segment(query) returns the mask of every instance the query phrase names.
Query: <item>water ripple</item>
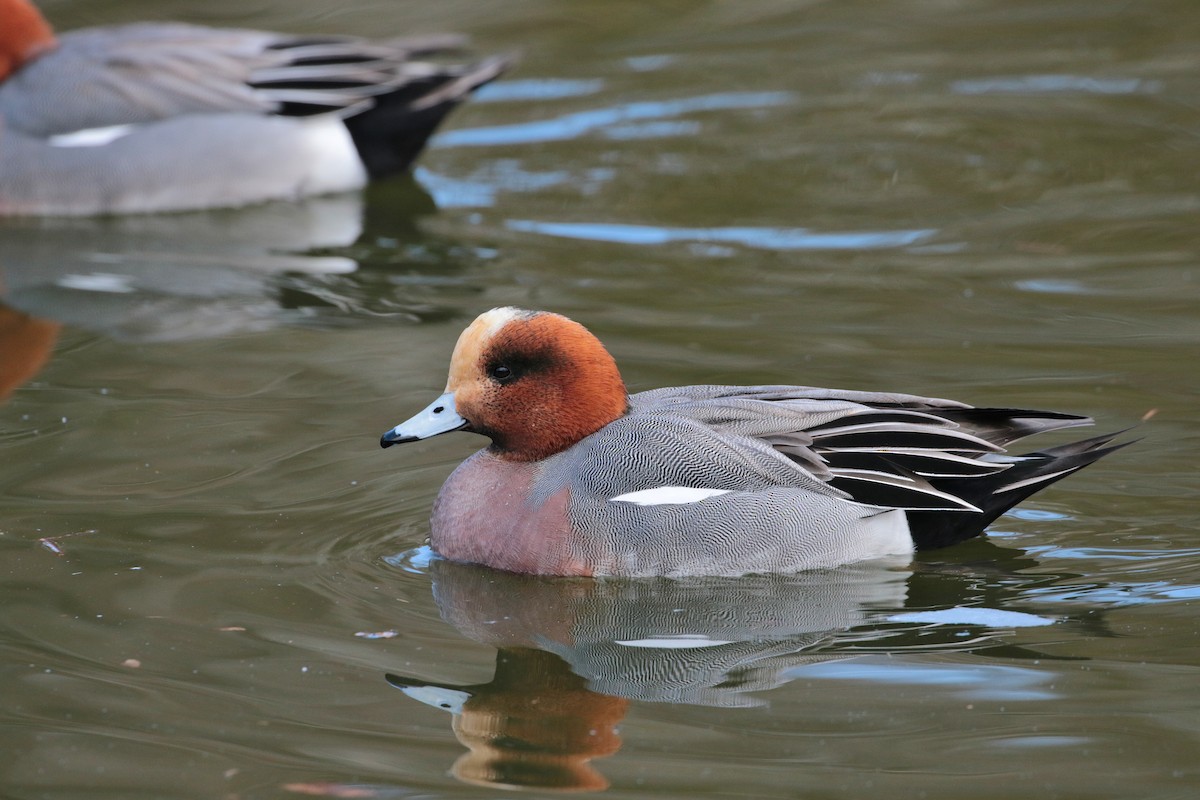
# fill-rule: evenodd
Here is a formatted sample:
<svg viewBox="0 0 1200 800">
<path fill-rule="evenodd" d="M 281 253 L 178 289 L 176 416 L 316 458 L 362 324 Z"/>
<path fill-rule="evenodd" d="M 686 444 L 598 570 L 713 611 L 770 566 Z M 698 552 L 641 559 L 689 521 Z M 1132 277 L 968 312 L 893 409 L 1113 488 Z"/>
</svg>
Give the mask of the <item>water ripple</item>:
<svg viewBox="0 0 1200 800">
<path fill-rule="evenodd" d="M 1117 607 L 1140 606 L 1200 599 L 1200 586 L 1175 584 L 1167 581 L 1077 587 L 1065 587 L 1029 592 L 1029 596 L 1036 596 L 1039 601 Z"/>
<path fill-rule="evenodd" d="M 907 612 L 891 615 L 888 620 L 895 622 L 928 623 L 946 625 L 976 625 L 997 628 L 1035 627 L 1055 624 L 1055 619 L 1019 612 L 988 608 L 959 606 L 952 608 L 937 610 Z"/>
<path fill-rule="evenodd" d="M 1046 700 L 1059 695 L 1046 685 L 1053 677 L 1025 668 L 995 665 L 942 664 L 924 661 L 917 663 L 881 662 L 870 658 L 853 662 L 827 662 L 790 669 L 787 677 L 798 678 L 858 681 L 894 685 L 912 685 L 951 689 L 973 699 L 982 699 L 1015 701 Z"/>
<path fill-rule="evenodd" d="M 1092 294 L 1097 293 L 1085 285 L 1082 281 L 1067 279 L 1052 279 L 1041 278 L 1037 279 L 1020 280 L 1015 282 L 1014 286 L 1023 291 L 1050 294 Z"/>
<path fill-rule="evenodd" d="M 428 573 L 430 563 L 439 556 L 427 544 L 413 549 L 382 557 L 383 561 L 392 567 L 396 567 L 410 573 L 424 575 Z"/>
<path fill-rule="evenodd" d="M 616 173 L 611 168 L 599 167 L 586 170 L 581 174 L 566 170 L 538 171 L 527 170 L 516 159 L 501 159 L 482 166 L 464 179 L 434 172 L 425 167 L 417 167 L 413 174 L 424 188 L 432 194 L 439 208 L 494 207 L 498 192 L 532 192 L 569 184 L 585 194 L 595 192 L 601 184 L 611 180 Z"/>
<path fill-rule="evenodd" d="M 605 82 L 601 79 L 544 79 L 511 80 L 493 83 L 483 87 L 472 96 L 472 103 L 541 100 L 550 100 L 594 94 L 602 90 Z"/>
<path fill-rule="evenodd" d="M 1200 550 L 1192 548 L 1177 549 L 1127 548 L 1101 547 L 1063 547 L 1051 545 L 1027 547 L 1028 553 L 1042 559 L 1052 558 L 1125 561 L 1141 562 L 1146 561 L 1158 561 L 1169 557 L 1178 558 L 1195 558 L 1200 555 Z"/>
<path fill-rule="evenodd" d="M 1162 87 L 1161 81 L 1132 78 L 1100 78 L 1087 76 L 1048 74 L 1022 76 L 973 79 L 954 81 L 950 86 L 952 92 L 965 95 L 988 94 L 1017 94 L 1076 92 L 1110 95 L 1159 92 Z"/>
<path fill-rule="evenodd" d="M 614 126 L 605 129 L 603 133 L 607 138 L 618 140 L 627 140 L 661 138 L 676 136 L 693 135 L 699 132 L 702 127 L 700 123 L 694 120 L 681 120 L 667 121 L 659 121 L 645 122 Z"/>
<path fill-rule="evenodd" d="M 505 225 L 511 230 L 568 238 L 639 245 L 658 245 L 680 242 L 739 244 L 747 247 L 776 250 L 861 250 L 902 247 L 930 237 L 936 232 L 931 229 L 884 231 L 816 233 L 804 228 L 725 227 L 717 228 L 670 228 L 657 226 L 607 223 L 559 223 L 528 220 L 508 220 Z"/>
<path fill-rule="evenodd" d="M 662 101 L 644 101 L 572 113 L 551 119 L 505 125 L 453 130 L 434 137 L 432 144 L 439 147 L 488 146 L 572 140 L 598 130 L 639 120 L 663 120 L 698 112 L 741 109 L 754 109 L 788 104 L 794 98 L 791 92 L 774 91 L 770 92 L 742 92 L 720 93 Z"/>
<path fill-rule="evenodd" d="M 661 54 L 626 58 L 625 63 L 633 70 L 639 72 L 657 71 L 671 64 L 676 60 L 676 56 L 665 54 Z"/>
</svg>

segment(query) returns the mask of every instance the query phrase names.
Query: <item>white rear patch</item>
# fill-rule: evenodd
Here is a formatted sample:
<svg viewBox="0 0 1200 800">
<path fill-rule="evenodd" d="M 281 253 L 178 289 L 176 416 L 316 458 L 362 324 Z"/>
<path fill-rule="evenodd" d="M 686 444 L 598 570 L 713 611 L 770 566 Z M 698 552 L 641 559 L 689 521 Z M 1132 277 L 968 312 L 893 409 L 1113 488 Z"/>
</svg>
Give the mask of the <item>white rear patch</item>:
<svg viewBox="0 0 1200 800">
<path fill-rule="evenodd" d="M 915 548 L 905 512 L 898 509 L 893 509 L 861 519 L 859 526 L 854 538 L 854 560 L 862 560 L 892 555 L 911 554 Z"/>
<path fill-rule="evenodd" d="M 97 128 L 85 129 L 49 137 L 47 141 L 51 146 L 60 147 L 92 147 L 103 146 L 127 135 L 133 131 L 135 126 L 131 124 L 124 124 Z"/>
<path fill-rule="evenodd" d="M 665 486 L 622 494 L 611 498 L 610 501 L 634 503 L 643 506 L 689 504 L 711 497 L 730 493 L 731 490 L 674 486 Z"/>
<path fill-rule="evenodd" d="M 319 194 L 349 191 L 366 186 L 368 175 L 347 128 L 341 119 L 330 114 L 304 119 L 306 147 L 311 151 L 309 172 L 306 176 L 304 194 Z"/>
</svg>

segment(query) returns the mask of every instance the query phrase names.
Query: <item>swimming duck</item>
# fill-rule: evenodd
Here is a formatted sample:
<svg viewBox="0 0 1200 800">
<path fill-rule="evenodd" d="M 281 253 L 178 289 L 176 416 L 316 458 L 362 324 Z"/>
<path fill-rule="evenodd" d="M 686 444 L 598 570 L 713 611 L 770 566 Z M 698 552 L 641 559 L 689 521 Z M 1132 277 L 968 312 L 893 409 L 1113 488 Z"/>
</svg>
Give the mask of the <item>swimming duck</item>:
<svg viewBox="0 0 1200 800">
<path fill-rule="evenodd" d="M 492 443 L 463 462 L 445 482 L 432 508 L 430 546 L 443 557 L 515 572 L 554 575 L 683 576 L 794 572 L 947 545 L 977 536 L 999 515 L 1029 495 L 1117 449 L 1111 434 L 1020 455 L 1008 455 L 1004 446 L 1032 434 L 1090 424 L 1090 418 L 1056 412 L 972 407 L 956 401 L 910 395 L 788 386 L 685 386 L 628 394 L 614 359 L 587 328 L 559 314 L 505 307 L 483 313 L 462 332 L 453 351 L 445 392 L 425 409 L 382 435 L 383 448 L 460 429 L 486 435 Z"/>
<path fill-rule="evenodd" d="M 0 215 L 75 215 L 174 211 L 231 206 L 359 189 L 369 180 L 406 170 L 442 119 L 472 91 L 498 76 L 510 63 L 500 56 L 469 65 L 442 65 L 426 59 L 460 47 L 462 38 L 449 36 L 375 42 L 346 36 L 308 36 L 168 23 L 145 23 L 74 30 L 58 36 L 29 0 L 0 0 Z"/>
</svg>

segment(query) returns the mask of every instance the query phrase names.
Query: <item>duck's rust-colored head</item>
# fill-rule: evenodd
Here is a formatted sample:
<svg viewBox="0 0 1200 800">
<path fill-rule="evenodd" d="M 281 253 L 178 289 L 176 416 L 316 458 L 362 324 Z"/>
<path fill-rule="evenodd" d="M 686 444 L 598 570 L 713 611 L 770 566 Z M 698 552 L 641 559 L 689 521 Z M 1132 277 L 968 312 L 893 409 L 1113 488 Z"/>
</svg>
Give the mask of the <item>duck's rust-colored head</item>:
<svg viewBox="0 0 1200 800">
<path fill-rule="evenodd" d="M 491 437 L 493 453 L 512 461 L 535 461 L 563 451 L 628 412 L 628 395 L 614 360 L 597 338 L 578 323 L 558 314 L 505 307 L 485 312 L 462 332 L 454 349 L 445 393 L 417 415 L 384 434 L 380 444 L 384 446 L 421 439 L 454 430 L 469 430 Z"/>
</svg>

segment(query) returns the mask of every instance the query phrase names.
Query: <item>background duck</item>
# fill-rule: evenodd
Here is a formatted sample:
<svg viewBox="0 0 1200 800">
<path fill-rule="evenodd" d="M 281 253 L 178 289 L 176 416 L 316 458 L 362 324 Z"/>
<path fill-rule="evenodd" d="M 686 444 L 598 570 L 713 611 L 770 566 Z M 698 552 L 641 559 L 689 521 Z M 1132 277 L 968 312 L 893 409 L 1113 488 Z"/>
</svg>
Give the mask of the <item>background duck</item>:
<svg viewBox="0 0 1200 800">
<path fill-rule="evenodd" d="M 144 23 L 81 29 L 58 35 L 28 0 L 0 0 L 0 215 L 69 215 L 174 211 L 229 206 L 359 189 L 368 181 L 406 170 L 444 117 L 471 92 L 501 74 L 511 64 L 508 57 L 492 57 L 467 65 L 446 65 L 428 59 L 460 49 L 462 37 L 448 36 L 372 41 L 346 36 L 307 36 L 170 23 Z"/>
</svg>

